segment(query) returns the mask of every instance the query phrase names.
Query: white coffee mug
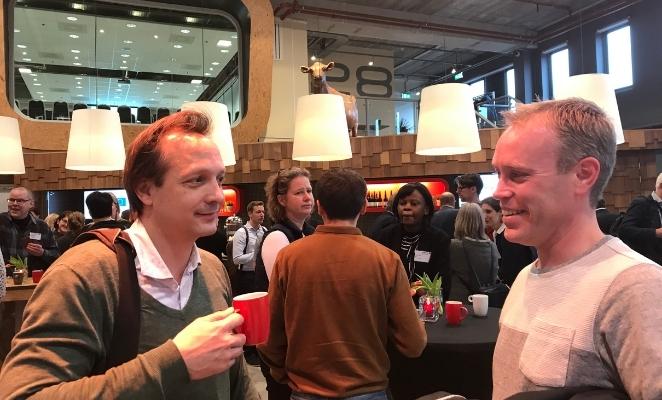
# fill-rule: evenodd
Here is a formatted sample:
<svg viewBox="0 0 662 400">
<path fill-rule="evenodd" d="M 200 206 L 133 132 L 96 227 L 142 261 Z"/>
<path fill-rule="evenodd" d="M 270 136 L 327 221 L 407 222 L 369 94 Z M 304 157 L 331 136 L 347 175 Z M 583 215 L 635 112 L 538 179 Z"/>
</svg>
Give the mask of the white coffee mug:
<svg viewBox="0 0 662 400">
<path fill-rule="evenodd" d="M 489 300 L 487 295 L 483 294 L 476 294 L 468 296 L 468 301 L 473 304 L 473 311 L 475 316 L 483 317 L 487 316 Z"/>
</svg>

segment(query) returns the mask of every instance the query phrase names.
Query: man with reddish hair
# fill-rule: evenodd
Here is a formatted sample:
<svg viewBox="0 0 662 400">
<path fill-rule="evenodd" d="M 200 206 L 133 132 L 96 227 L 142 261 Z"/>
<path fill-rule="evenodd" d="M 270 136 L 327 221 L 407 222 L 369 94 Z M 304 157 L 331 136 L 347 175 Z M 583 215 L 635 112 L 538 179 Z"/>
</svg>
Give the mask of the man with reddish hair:
<svg viewBox="0 0 662 400">
<path fill-rule="evenodd" d="M 231 307 L 231 291 L 228 277 L 218 258 L 196 247 L 195 240 L 216 231 L 218 210 L 223 201 L 221 185 L 225 170 L 217 145 L 209 137 L 209 120 L 205 115 L 189 111 L 178 113 L 160 120 L 141 132 L 129 148 L 124 171 L 124 181 L 131 206 L 138 218 L 127 232 L 135 251 L 135 271 L 140 289 L 138 348 L 134 358 L 117 365 L 108 365 L 114 353 L 128 349 L 112 347 L 114 323 L 131 315 L 118 315 L 121 289 L 116 254 L 99 241 L 93 240 L 78 245 L 55 262 L 37 287 L 26 309 L 22 329 L 16 336 L 0 376 L 0 398 L 71 398 L 258 399 L 257 394 L 250 381 L 242 354 L 245 335 L 232 333 L 244 320 Z"/>
</svg>

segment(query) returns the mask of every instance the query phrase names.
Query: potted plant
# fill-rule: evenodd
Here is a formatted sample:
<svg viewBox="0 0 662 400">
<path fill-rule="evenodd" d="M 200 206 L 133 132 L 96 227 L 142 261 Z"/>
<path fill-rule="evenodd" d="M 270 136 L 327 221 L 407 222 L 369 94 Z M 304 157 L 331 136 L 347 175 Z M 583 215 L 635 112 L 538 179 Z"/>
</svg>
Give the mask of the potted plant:
<svg viewBox="0 0 662 400">
<path fill-rule="evenodd" d="M 28 266 L 27 265 L 27 258 L 25 259 L 19 256 L 15 257 L 11 255 L 9 262 L 14 268 L 12 275 L 13 280 L 15 285 L 21 285 L 27 273 Z"/>
<path fill-rule="evenodd" d="M 436 322 L 441 314 L 443 313 L 443 306 L 441 293 L 442 279 L 437 273 L 432 280 L 425 272 L 423 276 L 417 275 L 419 280 L 413 289 L 417 291 L 421 288 L 424 292 L 419 299 L 419 312 L 421 319 L 427 322 Z"/>
</svg>

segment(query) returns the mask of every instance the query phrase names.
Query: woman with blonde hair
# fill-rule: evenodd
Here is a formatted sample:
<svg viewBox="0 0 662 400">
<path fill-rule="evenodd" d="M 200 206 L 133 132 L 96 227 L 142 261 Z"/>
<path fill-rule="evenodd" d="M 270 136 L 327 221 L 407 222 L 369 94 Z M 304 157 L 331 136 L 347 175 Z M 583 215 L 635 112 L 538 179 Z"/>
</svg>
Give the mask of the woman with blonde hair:
<svg viewBox="0 0 662 400">
<path fill-rule="evenodd" d="M 262 241 L 257 248 L 255 273 L 256 275 L 256 291 L 267 291 L 270 277 L 274 262 L 279 251 L 290 243 L 314 232 L 314 228 L 306 222 L 314 209 L 314 200 L 310 178 L 310 174 L 305 168 L 293 167 L 278 172 L 269 177 L 265 186 L 266 202 L 266 212 L 275 224 L 264 234 Z M 269 400 L 289 400 L 291 395 L 291 389 L 286 385 L 278 383 L 271 377 L 269 368 L 261 361 L 260 366 L 266 381 Z"/>
<path fill-rule="evenodd" d="M 459 210 L 455 223 L 455 238 L 451 240 L 450 249 L 450 274 L 451 278 L 449 300 L 453 300 L 466 302 L 469 295 L 479 293 L 480 287 L 485 285 L 494 284 L 497 280 L 499 253 L 495 244 L 487 236 L 485 232 L 485 218 L 479 205 L 472 203 L 465 203 Z"/>
</svg>

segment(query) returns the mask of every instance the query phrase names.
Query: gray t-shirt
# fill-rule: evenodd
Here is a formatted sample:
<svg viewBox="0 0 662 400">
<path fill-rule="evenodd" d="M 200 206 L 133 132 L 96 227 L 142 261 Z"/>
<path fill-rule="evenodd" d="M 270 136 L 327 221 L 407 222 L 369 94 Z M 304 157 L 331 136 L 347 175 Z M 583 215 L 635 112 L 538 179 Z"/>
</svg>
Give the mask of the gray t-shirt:
<svg viewBox="0 0 662 400">
<path fill-rule="evenodd" d="M 662 314 L 660 310 L 662 287 L 662 268 L 629 248 L 618 239 L 608 236 L 592 250 L 572 261 L 547 272 L 534 272 L 532 263 L 520 272 L 510 292 L 500 317 L 500 329 L 493 360 L 493 399 L 503 399 L 520 392 L 540 390 L 548 388 L 588 386 L 626 392 L 633 399 L 662 399 Z"/>
</svg>

